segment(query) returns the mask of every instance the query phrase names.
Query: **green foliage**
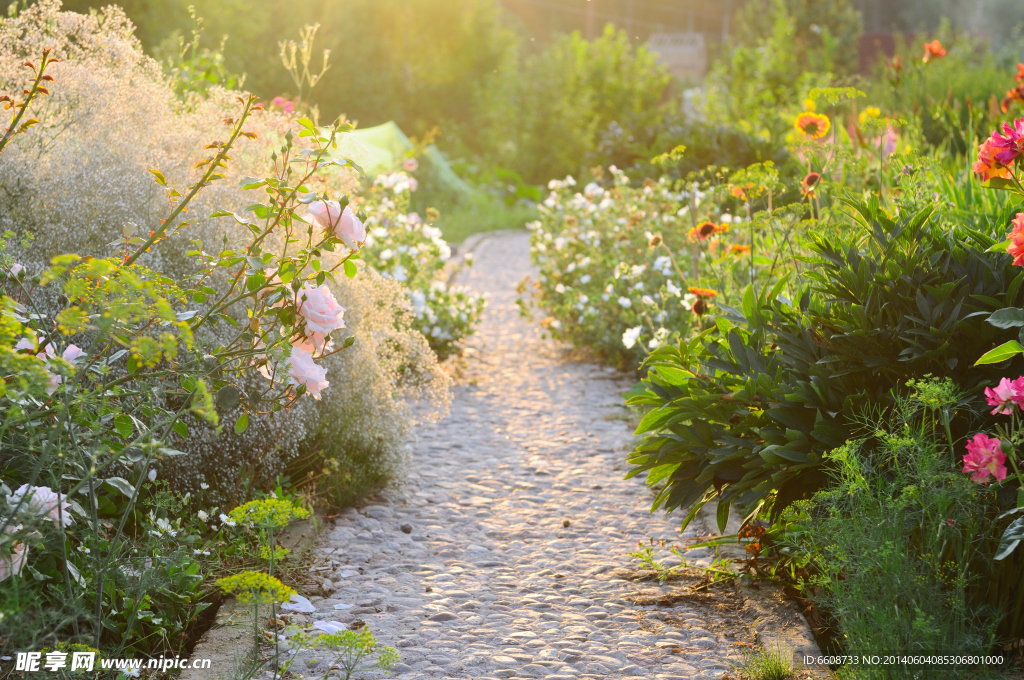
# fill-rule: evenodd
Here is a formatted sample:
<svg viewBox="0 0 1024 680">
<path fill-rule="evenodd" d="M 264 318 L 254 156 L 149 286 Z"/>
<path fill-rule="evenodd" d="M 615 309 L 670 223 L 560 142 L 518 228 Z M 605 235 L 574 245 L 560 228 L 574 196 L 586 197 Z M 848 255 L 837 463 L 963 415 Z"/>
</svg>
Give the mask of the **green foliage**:
<svg viewBox="0 0 1024 680">
<path fill-rule="evenodd" d="M 322 677 L 326 680 L 334 668 L 340 668 L 344 675 L 344 680 L 349 680 L 354 673 L 379 668 L 387 671 L 399 661 L 399 654 L 394 648 L 379 646 L 369 627 L 364 626 L 356 630 L 351 630 L 336 622 L 327 622 L 320 627 L 324 631 L 314 635 L 302 635 L 296 637 L 296 642 L 303 647 L 325 653 L 330 659 L 325 665 L 327 670 Z"/>
<path fill-rule="evenodd" d="M 765 503 L 775 516 L 795 500 L 808 497 L 827 482 L 825 453 L 848 440 L 856 417 L 866 408 L 887 404 L 908 379 L 931 374 L 950 377 L 975 399 L 1006 370 L 972 368 L 979 352 L 1005 340 L 1008 332 L 977 321 L 1000 308 L 1017 304 L 1022 275 L 1005 256 L 985 252 L 994 241 L 983 233 L 942 223 L 928 206 L 891 220 L 877 205 L 849 201 L 850 217 L 809 235 L 806 280 L 792 300 L 780 293 L 781 286 L 748 288 L 738 309 L 725 309 L 710 329 L 676 347 L 658 348 L 647 360 L 646 393 L 630 399 L 630 403 L 651 407 L 638 430 L 646 439 L 630 457 L 634 475 L 645 471 L 649 485 L 665 482 L 654 504 L 669 510 L 692 506 L 687 522 L 701 502 L 718 494 L 721 503 L 743 502 L 749 509 Z M 965 434 L 974 416 L 962 409 L 950 425 L 957 436 Z"/>
<path fill-rule="evenodd" d="M 736 669 L 742 678 L 753 680 L 786 680 L 792 677 L 793 673 L 792 663 L 790 658 L 792 654 L 780 647 L 774 648 L 759 647 L 752 651 L 744 652 L 742 661 L 736 665 Z"/>
<path fill-rule="evenodd" d="M 484 81 L 475 104 L 480 113 L 473 128 L 459 128 L 459 138 L 469 152 L 518 171 L 527 181 L 538 183 L 556 176 L 580 172 L 586 164 L 607 164 L 627 138 L 661 122 L 667 109 L 661 99 L 671 77 L 643 47 L 634 48 L 626 34 L 608 25 L 601 36 L 590 43 L 577 33 L 559 38 L 542 53 L 526 57 L 519 66 L 514 62 L 496 77 Z"/>
<path fill-rule="evenodd" d="M 926 412 L 911 400 L 902 400 L 884 417 L 866 417 L 862 422 L 865 438 L 852 441 L 828 454 L 832 487 L 786 512 L 794 546 L 812 556 L 809 592 L 816 605 L 824 607 L 832 614 L 844 652 L 852 655 L 885 653 L 918 655 L 939 654 L 952 648 L 967 654 L 985 654 L 993 641 L 1000 611 L 1010 593 L 1005 593 L 997 606 L 986 605 L 983 578 L 990 578 L 988 562 L 998 534 L 991 507 L 993 492 L 975 483 L 951 464 L 948 446 Z M 918 670 L 896 666 L 885 673 L 864 677 L 913 678 Z M 951 669 L 941 677 L 962 677 Z"/>
</svg>

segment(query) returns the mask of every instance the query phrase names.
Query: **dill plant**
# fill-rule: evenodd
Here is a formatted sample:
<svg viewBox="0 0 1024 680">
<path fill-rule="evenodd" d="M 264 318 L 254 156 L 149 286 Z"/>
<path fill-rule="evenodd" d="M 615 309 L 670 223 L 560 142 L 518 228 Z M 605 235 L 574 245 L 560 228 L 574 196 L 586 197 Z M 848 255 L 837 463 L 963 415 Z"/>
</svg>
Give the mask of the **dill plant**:
<svg viewBox="0 0 1024 680">
<path fill-rule="evenodd" d="M 991 650 L 1001 613 L 983 601 L 981 586 L 998 528 L 987 510 L 993 492 L 971 481 L 951 461 L 939 413 L 954 406 L 962 395 L 947 381 L 930 378 L 912 382 L 913 396 L 899 399 L 893 411 L 862 420 L 863 436 L 827 454 L 833 480 L 831 487 L 785 511 L 783 521 L 799 549 L 812 557 L 811 598 L 834 617 L 839 642 L 848 654 L 984 654 Z M 915 677 L 912 667 L 887 667 L 881 677 Z M 928 672 L 954 677 L 964 669 L 932 669 Z M 880 669 L 859 668 L 856 673 L 883 673 Z"/>
</svg>

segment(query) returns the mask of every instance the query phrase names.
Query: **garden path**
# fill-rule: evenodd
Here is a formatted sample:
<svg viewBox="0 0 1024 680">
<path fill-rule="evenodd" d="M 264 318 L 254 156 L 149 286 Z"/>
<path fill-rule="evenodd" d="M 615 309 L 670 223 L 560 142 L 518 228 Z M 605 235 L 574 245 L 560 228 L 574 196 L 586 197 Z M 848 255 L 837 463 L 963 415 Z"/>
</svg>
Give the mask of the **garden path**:
<svg viewBox="0 0 1024 680">
<path fill-rule="evenodd" d="M 541 336 L 540 329 L 520 318 L 515 302 L 517 282 L 531 271 L 526 233 L 494 235 L 477 246 L 475 263 L 461 281 L 491 297 L 479 334 L 470 341 L 466 373 L 458 382 L 450 415 L 439 423 L 420 427 L 408 480 L 379 504 L 343 513 L 322 534 L 317 546 L 327 599 L 314 598 L 316 620 L 364 621 L 382 643 L 397 647 L 402 659 L 392 676 L 405 680 L 436 678 L 584 680 L 594 678 L 719 679 L 736 657 L 744 629 L 729 601 L 712 606 L 681 596 L 679 584 L 637 583 L 624 579 L 639 538 L 679 542 L 678 517 L 649 513 L 650 497 L 640 480 L 624 481 L 624 456 L 632 437 L 621 395 L 630 385 L 619 372 L 568 358 L 564 348 Z M 300 654 L 292 670 L 319 677 L 313 657 Z M 380 677 L 377 671 L 352 677 Z M 697 535 L 694 526 L 683 537 Z"/>
</svg>

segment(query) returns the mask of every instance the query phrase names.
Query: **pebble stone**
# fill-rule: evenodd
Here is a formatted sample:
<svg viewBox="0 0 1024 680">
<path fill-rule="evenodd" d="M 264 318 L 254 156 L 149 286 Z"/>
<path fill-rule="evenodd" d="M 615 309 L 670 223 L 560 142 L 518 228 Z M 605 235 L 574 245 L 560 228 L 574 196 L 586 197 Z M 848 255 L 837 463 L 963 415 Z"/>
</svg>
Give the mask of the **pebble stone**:
<svg viewBox="0 0 1024 680">
<path fill-rule="evenodd" d="M 585 680 L 600 678 L 718 680 L 739 658 L 740 649 L 698 608 L 688 609 L 685 602 L 670 607 L 634 605 L 631 598 L 642 586 L 615 575 L 629 565 L 639 538 L 679 542 L 679 517 L 649 512 L 651 497 L 640 479 L 625 480 L 625 455 L 632 441 L 629 416 L 621 401 L 630 380 L 607 368 L 571 359 L 564 346 L 543 337 L 538 326 L 519 317 L 515 286 L 528 273 L 536 276 L 529 261 L 528 235 L 517 232 L 493 236 L 479 244 L 474 264 L 460 281 L 489 295 L 489 307 L 478 333 L 468 343 L 465 368 L 457 383 L 451 413 L 441 422 L 419 427 L 410 475 L 380 503 L 341 513 L 317 543 L 318 570 L 329 597 L 312 599 L 318 611 L 296 620 L 364 621 L 381 643 L 397 648 L 401 661 L 387 676 L 407 680 L 434 678 Z M 386 677 L 380 670 L 358 674 L 365 679 Z M 711 558 L 696 551 L 687 556 L 696 563 Z M 301 676 L 303 663 L 294 663 L 292 669 Z M 689 528 L 682 538 L 696 536 L 696 528 Z"/>
</svg>

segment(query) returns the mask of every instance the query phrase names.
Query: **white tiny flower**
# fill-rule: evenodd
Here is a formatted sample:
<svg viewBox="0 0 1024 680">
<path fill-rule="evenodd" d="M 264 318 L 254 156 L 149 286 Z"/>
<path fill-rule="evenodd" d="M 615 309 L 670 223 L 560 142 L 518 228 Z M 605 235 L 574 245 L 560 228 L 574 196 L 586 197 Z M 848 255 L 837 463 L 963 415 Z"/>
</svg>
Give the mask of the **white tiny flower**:
<svg viewBox="0 0 1024 680">
<path fill-rule="evenodd" d="M 209 514 L 202 510 L 199 510 L 197 514 L 197 515 L 201 521 L 205 523 L 209 520 Z"/>
<path fill-rule="evenodd" d="M 560 294 L 564 293 L 566 289 L 564 285 L 560 283 L 555 286 L 555 291 Z"/>
<path fill-rule="evenodd" d="M 651 296 L 647 295 L 643 295 L 641 299 L 643 303 L 650 306 L 654 306 L 656 304 L 654 300 Z"/>
<path fill-rule="evenodd" d="M 208 484 L 204 482 L 200 483 L 200 488 L 203 490 L 207 490 L 210 488 Z"/>
<path fill-rule="evenodd" d="M 629 309 L 632 305 L 632 301 L 628 298 L 621 295 L 618 299 L 618 304 L 624 308 Z"/>
<path fill-rule="evenodd" d="M 155 468 L 151 468 L 149 471 L 147 476 L 150 482 L 154 482 L 156 480 L 157 476 L 157 472 Z"/>
<path fill-rule="evenodd" d="M 590 274 L 586 274 L 582 276 L 581 276 L 579 280 L 581 284 L 585 285 L 589 283 L 590 282 L 592 278 Z"/>
<path fill-rule="evenodd" d="M 236 522 L 226 515 L 222 513 L 218 516 L 223 525 L 232 527 L 236 526 Z"/>
</svg>

